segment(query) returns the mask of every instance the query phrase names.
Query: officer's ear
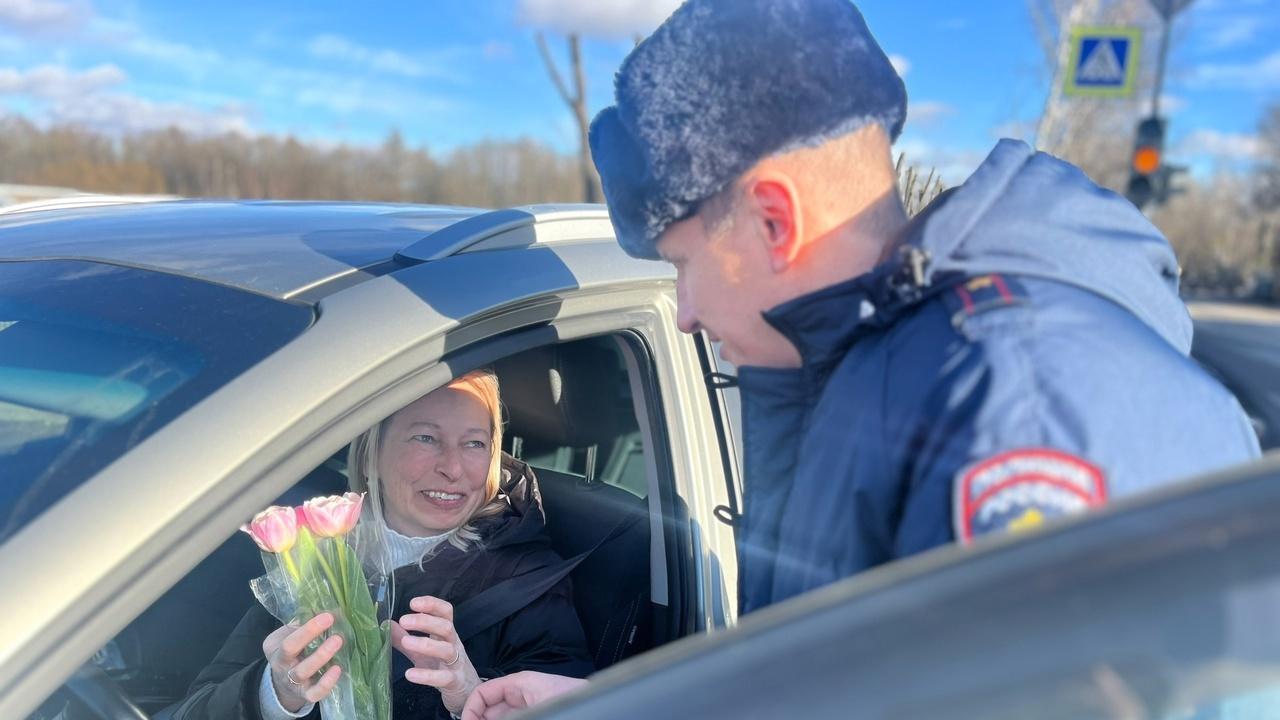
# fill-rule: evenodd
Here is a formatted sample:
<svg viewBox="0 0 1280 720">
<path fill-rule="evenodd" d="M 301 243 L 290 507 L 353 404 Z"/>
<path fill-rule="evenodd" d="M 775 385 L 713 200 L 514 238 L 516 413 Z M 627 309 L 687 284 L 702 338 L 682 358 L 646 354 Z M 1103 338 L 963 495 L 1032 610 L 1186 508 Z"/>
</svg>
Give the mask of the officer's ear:
<svg viewBox="0 0 1280 720">
<path fill-rule="evenodd" d="M 760 225 L 772 268 L 775 273 L 784 271 L 793 263 L 800 251 L 802 232 L 797 190 L 791 178 L 782 173 L 768 172 L 754 177 L 749 185 L 747 194 L 753 210 L 755 219 Z"/>
</svg>

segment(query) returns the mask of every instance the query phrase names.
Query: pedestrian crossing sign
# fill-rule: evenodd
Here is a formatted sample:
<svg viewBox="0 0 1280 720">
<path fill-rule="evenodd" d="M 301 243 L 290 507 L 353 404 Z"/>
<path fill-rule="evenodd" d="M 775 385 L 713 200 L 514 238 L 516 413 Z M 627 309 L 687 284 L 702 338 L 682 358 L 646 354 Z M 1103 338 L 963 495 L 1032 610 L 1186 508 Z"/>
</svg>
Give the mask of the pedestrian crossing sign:
<svg viewBox="0 0 1280 720">
<path fill-rule="evenodd" d="M 1124 27 L 1078 27 L 1071 30 L 1070 55 L 1064 91 L 1068 95 L 1115 97 L 1127 97 L 1133 94 L 1136 77 L 1141 34 L 1140 29 Z"/>
</svg>

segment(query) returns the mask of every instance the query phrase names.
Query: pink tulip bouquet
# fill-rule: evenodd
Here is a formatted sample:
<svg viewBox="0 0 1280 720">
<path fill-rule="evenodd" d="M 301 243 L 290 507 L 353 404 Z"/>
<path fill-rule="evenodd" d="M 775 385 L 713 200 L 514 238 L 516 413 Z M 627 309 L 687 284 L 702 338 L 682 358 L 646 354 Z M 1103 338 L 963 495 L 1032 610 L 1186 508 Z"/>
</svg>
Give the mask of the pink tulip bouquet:
<svg viewBox="0 0 1280 720">
<path fill-rule="evenodd" d="M 349 492 L 344 495 L 314 498 L 295 508 L 274 506 L 258 514 L 243 528 L 261 548 L 267 574 L 251 583 L 258 599 L 283 623 L 302 623 L 325 611 L 336 619 L 329 632 L 341 635 L 345 641 L 333 661 L 343 669 L 334 691 L 321 704 L 321 715 L 328 720 L 390 720 L 390 637 L 386 597 L 387 575 L 378 562 L 361 562 L 361 558 L 381 558 L 382 554 L 368 545 L 376 542 L 375 533 L 361 532 L 358 527 L 364 495 Z"/>
</svg>

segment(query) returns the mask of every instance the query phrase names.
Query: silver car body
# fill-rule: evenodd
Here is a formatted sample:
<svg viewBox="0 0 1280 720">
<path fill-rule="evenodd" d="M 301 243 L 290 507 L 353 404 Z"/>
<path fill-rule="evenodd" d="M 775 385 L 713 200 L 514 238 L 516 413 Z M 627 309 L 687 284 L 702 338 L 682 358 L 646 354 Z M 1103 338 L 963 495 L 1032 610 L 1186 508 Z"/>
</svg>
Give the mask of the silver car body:
<svg viewBox="0 0 1280 720">
<path fill-rule="evenodd" d="M 16 214 L 0 221 L 0 260 L 84 259 L 191 276 L 288 301 L 314 303 L 315 323 L 292 341 L 176 418 L 48 509 L 6 542 L 0 552 L 0 576 L 9 590 L 0 605 L 0 717 L 22 718 L 120 630 L 250 517 L 367 427 L 456 374 L 443 360 L 525 327 L 549 326 L 560 340 L 621 331 L 637 333 L 653 350 L 671 470 L 680 500 L 686 504 L 693 542 L 699 627 L 733 622 L 736 580 L 732 530 L 714 517 L 716 506 L 730 506 L 735 487 L 723 464 L 716 422 L 695 339 L 676 330 L 672 272 L 666 264 L 633 260 L 619 251 L 602 207 L 544 206 L 485 213 L 473 209 L 362 205 L 182 202 Z M 661 523 L 663 508 L 651 507 L 652 522 Z"/>
</svg>

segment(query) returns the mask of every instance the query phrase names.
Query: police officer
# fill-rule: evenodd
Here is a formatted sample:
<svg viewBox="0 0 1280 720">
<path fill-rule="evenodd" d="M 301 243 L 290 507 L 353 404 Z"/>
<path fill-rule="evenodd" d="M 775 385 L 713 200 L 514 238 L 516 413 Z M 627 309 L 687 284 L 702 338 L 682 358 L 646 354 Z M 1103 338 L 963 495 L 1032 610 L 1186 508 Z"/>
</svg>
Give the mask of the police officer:
<svg viewBox="0 0 1280 720">
<path fill-rule="evenodd" d="M 744 512 L 738 523 L 741 610 L 748 612 L 899 557 L 992 531 L 1025 528 L 1161 484 L 1258 456 L 1257 439 L 1236 400 L 1188 358 L 1192 327 L 1179 295 L 1177 261 L 1163 236 L 1127 200 L 1094 184 L 1074 166 L 1015 141 L 1002 140 L 969 179 L 908 221 L 899 198 L 890 148 L 906 120 L 905 87 L 850 0 L 689 0 L 628 56 L 616 78 L 616 102 L 593 121 L 589 139 L 619 242 L 632 256 L 666 260 L 676 266 L 679 327 L 720 340 L 724 357 L 740 367 L 745 449 Z"/>
</svg>

